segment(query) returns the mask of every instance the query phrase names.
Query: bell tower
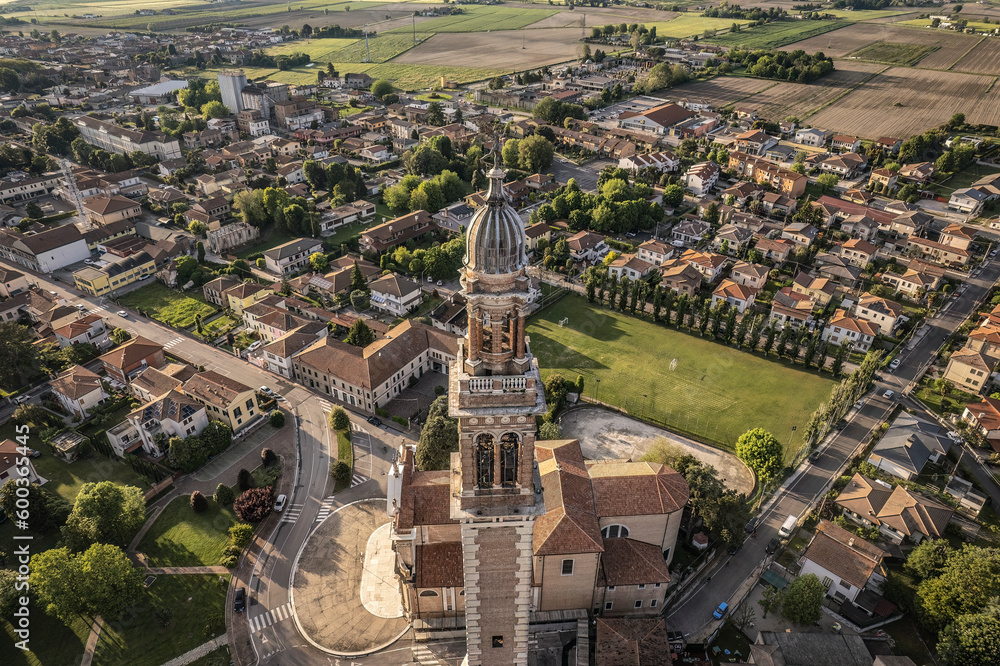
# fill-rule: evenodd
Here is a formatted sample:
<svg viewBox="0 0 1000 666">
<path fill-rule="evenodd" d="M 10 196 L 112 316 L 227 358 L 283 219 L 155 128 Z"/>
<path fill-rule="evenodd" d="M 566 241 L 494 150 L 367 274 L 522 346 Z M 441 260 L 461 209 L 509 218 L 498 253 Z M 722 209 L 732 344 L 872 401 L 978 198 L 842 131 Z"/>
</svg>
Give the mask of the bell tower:
<svg viewBox="0 0 1000 666">
<path fill-rule="evenodd" d="M 468 332 L 449 371 L 449 414 L 459 422 L 459 452 L 452 454 L 452 517 L 461 522 L 465 581 L 468 664 L 527 664 L 531 598 L 533 521 L 544 509 L 534 467 L 535 415 L 546 412 L 544 390 L 525 335 L 530 280 L 526 273 L 526 239 L 521 221 L 509 203 L 503 185 L 504 173 L 496 163 L 488 175 L 490 183 L 487 202 L 475 212 L 469 226 L 461 282 L 467 302 Z"/>
</svg>

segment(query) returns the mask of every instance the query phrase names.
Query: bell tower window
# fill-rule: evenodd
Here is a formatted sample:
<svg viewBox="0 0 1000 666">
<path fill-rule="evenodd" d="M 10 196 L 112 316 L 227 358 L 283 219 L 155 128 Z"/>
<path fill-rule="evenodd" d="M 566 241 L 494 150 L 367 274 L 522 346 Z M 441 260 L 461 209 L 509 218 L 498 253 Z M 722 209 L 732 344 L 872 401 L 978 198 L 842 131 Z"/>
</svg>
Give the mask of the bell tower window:
<svg viewBox="0 0 1000 666">
<path fill-rule="evenodd" d="M 489 312 L 483 312 L 482 319 L 482 343 L 481 347 L 484 352 L 489 353 L 493 353 L 493 332 L 491 318 Z"/>
<path fill-rule="evenodd" d="M 494 439 L 492 435 L 485 433 L 478 435 L 476 442 L 476 472 L 477 486 L 481 488 L 492 488 L 494 484 Z"/>
<path fill-rule="evenodd" d="M 505 433 L 501 438 L 500 450 L 501 462 L 501 483 L 503 487 L 515 487 L 518 482 L 517 475 L 519 448 L 519 438 L 517 434 L 513 433 Z"/>
</svg>

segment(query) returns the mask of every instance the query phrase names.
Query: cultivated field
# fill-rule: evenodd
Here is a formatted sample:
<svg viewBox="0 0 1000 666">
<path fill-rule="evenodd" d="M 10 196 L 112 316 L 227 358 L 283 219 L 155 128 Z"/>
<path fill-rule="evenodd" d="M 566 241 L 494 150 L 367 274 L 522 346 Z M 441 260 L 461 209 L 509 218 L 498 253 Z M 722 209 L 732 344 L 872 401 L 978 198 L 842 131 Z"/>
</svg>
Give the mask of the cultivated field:
<svg viewBox="0 0 1000 666">
<path fill-rule="evenodd" d="M 901 68 L 890 68 L 850 93 L 834 105 L 809 118 L 810 124 L 820 128 L 849 133 L 868 138 L 883 136 L 908 136 L 944 123 L 956 112 L 965 113 L 968 123 L 996 125 L 1000 124 L 1000 91 L 993 85 L 994 77 Z"/>
<path fill-rule="evenodd" d="M 559 10 L 540 9 L 510 8 L 502 6 L 490 6 L 469 5 L 461 7 L 462 13 L 451 16 L 442 16 L 429 19 L 420 24 L 421 31 L 438 33 L 469 32 L 483 32 L 501 30 L 512 30 L 522 28 L 556 14 Z M 400 28 L 396 31 L 405 30 L 405 28 Z"/>
<path fill-rule="evenodd" d="M 461 34 L 445 34 L 435 35 L 394 60 L 393 64 L 454 65 L 459 62 L 470 67 L 487 67 L 501 65 L 506 72 L 572 60 L 578 56 L 580 31 L 575 28 L 553 28 L 544 29 Z"/>
<path fill-rule="evenodd" d="M 669 37 L 679 39 L 702 35 L 707 30 L 728 31 L 734 22 L 745 26 L 749 21 L 742 19 L 728 19 L 704 17 L 693 13 L 685 13 L 672 20 L 666 22 L 658 21 L 654 22 L 646 21 L 642 23 L 648 28 L 656 27 L 657 35 L 661 37 Z"/>
<path fill-rule="evenodd" d="M 868 45 L 851 53 L 848 57 L 882 63 L 903 66 L 913 66 L 927 55 L 937 48 L 933 46 L 879 41 Z"/>
<path fill-rule="evenodd" d="M 403 34 L 381 34 L 369 36 L 367 46 L 364 38 L 344 45 L 340 48 L 329 52 L 317 59 L 327 62 L 363 62 L 370 52 L 370 62 L 377 63 L 388 61 L 414 47 L 413 35 L 409 32 Z M 429 37 L 425 34 L 417 33 L 417 39 Z"/>
<path fill-rule="evenodd" d="M 953 64 L 951 69 L 954 71 L 987 74 L 1000 74 L 1000 39 L 988 38 L 983 40 L 963 57 Z"/>
<path fill-rule="evenodd" d="M 830 379 L 743 351 L 616 312 L 588 305 L 581 296 L 568 296 L 534 316 L 529 323 L 532 351 L 537 356 L 544 378 L 556 372 L 573 381 L 581 373 L 585 379 L 585 395 L 622 407 L 634 415 L 649 415 L 660 421 L 732 450 L 741 433 L 758 425 L 770 431 L 785 445 L 788 459 L 802 444 L 800 434 L 814 409 L 827 398 L 833 384 Z M 677 359 L 676 370 L 669 370 L 672 359 Z M 800 426 L 791 441 L 792 426 Z M 558 324 L 563 318 L 569 318 L 565 327 Z"/>
<path fill-rule="evenodd" d="M 730 47 L 740 46 L 753 49 L 775 48 L 848 26 L 851 22 L 845 21 L 803 21 L 780 21 L 744 29 L 739 32 L 732 32 L 704 40 L 709 43 Z"/>
<path fill-rule="evenodd" d="M 352 38 L 322 38 L 316 39 L 287 42 L 270 47 L 265 51 L 270 55 L 288 55 L 299 52 L 308 54 L 314 62 L 330 60 L 326 57 L 331 53 L 346 48 L 359 40 Z"/>
<path fill-rule="evenodd" d="M 761 79 L 723 76 L 701 82 L 689 83 L 675 87 L 664 93 L 665 97 L 671 100 L 686 98 L 694 100 L 704 100 L 717 108 L 745 98 L 759 91 L 774 85 L 773 81 Z"/>
<path fill-rule="evenodd" d="M 936 69 L 946 69 L 968 51 L 980 38 L 975 36 L 939 31 L 923 30 L 883 24 L 859 23 L 782 47 L 786 51 L 802 49 L 809 53 L 820 51 L 831 57 L 843 57 L 876 42 L 887 42 L 903 44 L 912 44 L 937 47 L 936 51 L 928 55 L 918 63 L 920 67 Z"/>
<path fill-rule="evenodd" d="M 634 23 L 643 23 L 666 22 L 678 17 L 678 13 L 650 9 L 632 8 L 622 6 L 610 8 L 581 7 L 578 11 L 563 11 L 530 25 L 531 28 L 549 28 L 575 26 L 581 26 L 585 16 L 587 26 L 598 26 L 607 24 Z M 588 27 L 587 33 L 591 32 Z"/>
</svg>

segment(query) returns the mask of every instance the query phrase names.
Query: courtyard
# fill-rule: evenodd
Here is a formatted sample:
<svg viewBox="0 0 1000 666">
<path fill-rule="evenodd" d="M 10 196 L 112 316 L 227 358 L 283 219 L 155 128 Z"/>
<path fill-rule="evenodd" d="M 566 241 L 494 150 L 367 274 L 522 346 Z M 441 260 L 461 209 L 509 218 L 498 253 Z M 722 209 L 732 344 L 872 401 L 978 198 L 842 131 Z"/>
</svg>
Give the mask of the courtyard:
<svg viewBox="0 0 1000 666">
<path fill-rule="evenodd" d="M 572 382 L 580 375 L 584 376 L 586 396 L 707 443 L 733 450 L 738 437 L 748 430 L 759 426 L 773 433 L 784 446 L 787 462 L 804 443 L 801 434 L 813 411 L 827 399 L 834 384 L 830 378 L 783 362 L 587 303 L 583 296 L 569 295 L 534 315 L 528 325 L 532 353 L 537 357 L 544 380 L 556 372 Z"/>
</svg>

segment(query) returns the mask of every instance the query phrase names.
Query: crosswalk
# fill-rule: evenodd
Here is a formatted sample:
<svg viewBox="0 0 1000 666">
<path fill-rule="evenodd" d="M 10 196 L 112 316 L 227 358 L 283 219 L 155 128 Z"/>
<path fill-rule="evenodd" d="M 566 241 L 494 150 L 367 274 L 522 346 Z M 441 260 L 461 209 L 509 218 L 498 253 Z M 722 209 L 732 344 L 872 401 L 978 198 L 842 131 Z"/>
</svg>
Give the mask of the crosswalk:
<svg viewBox="0 0 1000 666">
<path fill-rule="evenodd" d="M 324 520 L 332 513 L 333 505 L 336 501 L 335 497 L 331 495 L 323 500 L 320 505 L 320 509 L 317 515 L 316 522 L 318 523 Z"/>
<path fill-rule="evenodd" d="M 318 397 L 318 401 L 322 408 L 324 412 L 328 411 L 332 409 L 332 404 L 328 401 Z"/>
<path fill-rule="evenodd" d="M 357 486 L 369 480 L 368 477 L 361 474 L 355 473 L 352 477 L 351 487 Z"/>
<path fill-rule="evenodd" d="M 441 664 L 440 660 L 423 644 L 419 644 L 411 647 L 413 660 L 417 664 L 429 666 Z"/>
<path fill-rule="evenodd" d="M 291 617 L 292 613 L 291 602 L 287 604 L 263 613 L 254 617 L 249 620 L 250 626 L 252 631 L 259 631 L 271 625 Z"/>
<path fill-rule="evenodd" d="M 181 337 L 177 337 L 162 345 L 165 349 L 169 349 L 175 346 L 184 342 L 185 338 Z"/>
<path fill-rule="evenodd" d="M 293 523 L 297 521 L 303 509 L 303 504 L 299 503 L 300 504 L 291 504 L 286 507 L 281 518 L 281 522 L 289 523 Z"/>
</svg>

